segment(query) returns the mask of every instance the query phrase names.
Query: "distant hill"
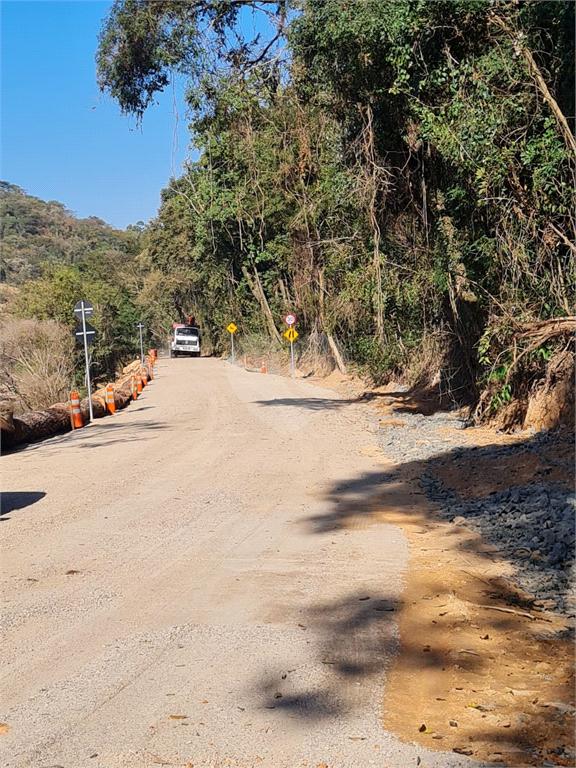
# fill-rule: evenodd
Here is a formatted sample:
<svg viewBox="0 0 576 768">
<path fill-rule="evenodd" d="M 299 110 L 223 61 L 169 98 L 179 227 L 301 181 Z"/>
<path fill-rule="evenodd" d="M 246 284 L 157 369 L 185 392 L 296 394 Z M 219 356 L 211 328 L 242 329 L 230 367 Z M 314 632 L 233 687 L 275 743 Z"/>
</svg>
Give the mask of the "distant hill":
<svg viewBox="0 0 576 768">
<path fill-rule="evenodd" d="M 116 229 L 97 217 L 79 219 L 59 201 L 46 201 L 28 194 L 18 186 L 7 182 L 0 182 L 0 236 L 2 244 L 2 261 L 0 279 L 11 284 L 19 284 L 26 280 L 41 277 L 44 265 L 73 265 L 84 260 L 89 256 L 108 251 L 132 252 L 135 246 L 135 239 Z M 128 230 L 139 229 L 137 225 Z"/>
</svg>

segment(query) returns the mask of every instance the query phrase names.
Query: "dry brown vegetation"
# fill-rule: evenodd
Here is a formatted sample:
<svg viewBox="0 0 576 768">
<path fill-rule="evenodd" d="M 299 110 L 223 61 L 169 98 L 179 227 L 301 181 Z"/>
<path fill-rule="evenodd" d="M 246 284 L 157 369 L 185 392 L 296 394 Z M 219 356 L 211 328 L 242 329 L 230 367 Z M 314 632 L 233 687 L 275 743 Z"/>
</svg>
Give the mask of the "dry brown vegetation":
<svg viewBox="0 0 576 768">
<path fill-rule="evenodd" d="M 7 399 L 12 403 L 14 413 L 21 413 L 31 410 L 41 410 L 59 402 L 67 402 L 72 383 L 74 366 L 74 341 L 68 329 L 53 320 L 42 321 L 10 319 L 3 322 L 0 352 L 0 359 L 3 375 L 2 387 L 3 391 L 3 400 Z"/>
</svg>

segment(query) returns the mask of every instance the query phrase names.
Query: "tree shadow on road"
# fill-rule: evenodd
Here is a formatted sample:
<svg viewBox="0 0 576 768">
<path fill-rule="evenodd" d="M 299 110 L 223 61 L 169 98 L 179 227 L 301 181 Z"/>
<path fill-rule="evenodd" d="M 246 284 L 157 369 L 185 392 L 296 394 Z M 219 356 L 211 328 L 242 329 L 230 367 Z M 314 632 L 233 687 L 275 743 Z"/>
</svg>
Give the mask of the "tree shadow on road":
<svg viewBox="0 0 576 768">
<path fill-rule="evenodd" d="M 559 508 L 564 509 L 573 493 L 567 481 L 544 484 L 535 471 L 533 480 L 526 480 L 526 456 L 545 453 L 538 435 L 513 445 L 492 445 L 482 448 L 483 469 L 472 496 L 458 493 L 458 482 L 448 491 L 435 476 L 444 463 L 466 475 L 479 459 L 477 448 L 459 448 L 427 460 L 407 462 L 391 471 L 364 472 L 333 484 L 324 492 L 325 511 L 304 521 L 311 535 L 322 536 L 340 529 L 374 526 L 374 536 L 385 535 L 383 524 L 411 524 L 419 549 L 426 552 L 425 535 L 438 526 L 444 526 L 438 554 L 431 552 L 423 569 L 421 594 L 411 596 L 409 605 L 385 593 L 367 595 L 354 592 L 328 603 L 301 607 L 311 639 L 309 660 L 324 671 L 312 684 L 295 677 L 284 695 L 279 676 L 267 676 L 260 686 L 263 704 L 303 718 L 333 717 L 362 706 L 364 686 L 382 685 L 399 647 L 398 620 L 410 629 L 403 634 L 399 657 L 408 701 L 402 701 L 402 715 L 409 723 L 407 739 L 419 739 L 419 725 L 430 722 L 446 705 L 434 702 L 447 700 L 460 721 L 460 730 L 449 728 L 447 714 L 438 726 L 440 742 L 430 742 L 430 736 L 421 736 L 422 742 L 440 749 L 456 749 L 485 760 L 490 752 L 507 754 L 506 765 L 529 765 L 549 754 L 559 755 L 573 743 L 571 707 L 560 704 L 573 699 L 574 677 L 534 675 L 538 663 L 553 659 L 560 667 L 573 657 L 571 621 L 550 620 L 530 596 L 516 587 L 514 574 L 528 568 L 539 576 L 555 575 L 558 565 L 550 556 L 554 543 L 541 545 L 541 559 L 528 559 L 524 551 L 501 540 L 495 525 L 493 538 L 466 531 L 465 522 L 477 514 L 477 502 L 486 503 L 485 514 L 506 514 L 517 507 L 520 529 L 526 535 L 543 527 L 531 518 L 521 519 L 522 504 L 546 490 Z M 508 569 L 506 578 L 489 576 L 490 567 L 500 562 Z M 573 544 L 561 563 L 567 568 L 574 562 Z M 549 452 L 549 463 L 563 473 L 564 465 Z M 442 681 L 449 693 L 434 692 L 433 680 Z M 520 469 L 515 475 L 505 461 L 518 463 Z M 420 477 L 436 478 L 433 483 L 417 484 Z M 464 526 L 450 522 L 458 514 L 464 519 Z M 494 472 L 491 488 L 489 466 L 505 468 Z M 481 692 L 493 688 L 492 699 Z M 532 687 L 542 690 L 540 702 Z M 500 481 L 505 472 L 506 488 Z M 439 557 L 446 565 L 437 567 Z M 437 502 L 446 510 L 441 515 Z"/>
<path fill-rule="evenodd" d="M 397 598 L 384 592 L 369 595 L 354 591 L 336 601 L 312 604 L 307 610 L 305 632 L 315 640 L 311 645 L 312 660 L 321 671 L 310 680 L 300 678 L 299 670 L 279 670 L 265 675 L 259 686 L 263 706 L 310 719 L 334 718 L 367 703 L 364 684 L 383 685 L 382 676 L 389 666 L 398 646 L 395 614 L 402 607 Z M 434 652 L 429 659 L 436 661 Z"/>
<path fill-rule="evenodd" d="M 96 421 L 76 430 L 49 436 L 29 443 L 25 443 L 3 450 L 6 455 L 25 451 L 29 452 L 42 449 L 59 448 L 68 444 L 80 448 L 89 448 L 102 447 L 124 442 L 132 442 L 144 439 L 148 436 L 148 430 L 156 431 L 170 428 L 170 424 L 154 421 L 131 422 L 129 423 L 111 422 L 112 417 L 105 417 L 105 419 Z M 128 434 L 132 431 L 136 434 Z"/>
<path fill-rule="evenodd" d="M 469 520 L 482 526 L 483 541 L 493 545 L 500 558 L 509 562 L 518 574 L 568 574 L 574 565 L 574 493 L 572 483 L 573 465 L 550 454 L 559 453 L 560 441 L 564 440 L 564 455 L 574 453 L 571 438 L 560 437 L 543 446 L 539 437 L 530 438 L 516 444 L 465 448 L 459 447 L 424 461 L 412 461 L 386 472 L 376 471 L 364 473 L 334 485 L 326 491 L 325 498 L 329 503 L 328 511 L 308 519 L 311 532 L 318 534 L 363 523 L 372 518 L 375 522 L 386 507 L 400 502 L 401 514 L 407 517 L 422 516 L 421 508 L 416 502 L 420 494 L 439 507 L 437 511 L 445 521 L 460 517 L 464 524 Z M 537 512 L 550 503 L 558 514 L 552 521 L 539 520 Z M 464 549 L 478 554 L 478 539 L 468 541 Z M 528 480 L 525 469 L 530 459 L 538 468 Z M 444 485 L 438 474 L 444 477 L 451 485 Z M 518 541 L 533 542 L 526 546 Z M 566 587 L 568 576 L 562 576 Z M 458 492 L 464 488 L 472 493 Z M 474 472 L 479 465 L 482 472 Z"/>
<path fill-rule="evenodd" d="M 289 406 L 301 408 L 314 411 L 336 410 L 352 404 L 357 401 L 344 399 L 316 398 L 312 397 L 308 398 L 288 398 L 276 398 L 268 400 L 262 400 L 254 401 L 254 404 L 267 407 L 285 407 Z"/>
<path fill-rule="evenodd" d="M 46 496 L 46 492 L 34 491 L 36 492 L 23 491 L 18 492 L 2 492 L 0 495 L 0 515 L 5 519 L 11 519 L 3 517 L 7 514 L 16 510 L 20 510 L 26 507 L 33 505 Z"/>
</svg>

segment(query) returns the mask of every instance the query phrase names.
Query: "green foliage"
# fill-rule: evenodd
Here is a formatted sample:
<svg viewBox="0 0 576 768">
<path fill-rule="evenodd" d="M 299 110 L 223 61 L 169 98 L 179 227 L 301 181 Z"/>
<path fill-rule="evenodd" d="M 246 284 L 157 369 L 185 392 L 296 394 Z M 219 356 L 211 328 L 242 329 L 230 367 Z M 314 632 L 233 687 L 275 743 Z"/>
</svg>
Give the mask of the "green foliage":
<svg viewBox="0 0 576 768">
<path fill-rule="evenodd" d="M 492 398 L 490 407 L 492 411 L 495 411 L 502 406 L 507 404 L 511 401 L 512 397 L 512 388 L 510 384 L 504 384 L 498 392 Z"/>
</svg>

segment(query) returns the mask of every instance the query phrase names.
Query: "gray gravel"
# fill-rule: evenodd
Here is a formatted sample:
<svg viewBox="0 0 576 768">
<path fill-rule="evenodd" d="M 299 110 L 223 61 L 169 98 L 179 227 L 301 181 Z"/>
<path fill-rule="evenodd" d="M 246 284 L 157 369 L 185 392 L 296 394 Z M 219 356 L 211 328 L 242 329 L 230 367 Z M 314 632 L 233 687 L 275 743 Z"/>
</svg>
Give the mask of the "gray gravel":
<svg viewBox="0 0 576 768">
<path fill-rule="evenodd" d="M 454 414 L 443 412 L 438 412 L 429 416 L 420 414 L 400 412 L 394 415 L 390 420 L 404 422 L 404 426 L 392 426 L 380 427 L 378 431 L 380 444 L 388 457 L 400 463 L 425 460 L 442 453 L 450 451 L 459 445 L 463 446 L 469 444 L 468 434 L 462 434 L 461 440 L 453 433 L 445 435 L 438 434 L 438 428 L 447 427 L 453 429 L 464 430 L 467 423 Z"/>
<path fill-rule="evenodd" d="M 513 561 L 516 571 L 516 581 L 521 588 L 534 595 L 535 603 L 571 616 L 576 614 L 573 594 L 574 574 L 574 551 L 575 537 L 574 520 L 576 501 L 574 492 L 551 483 L 540 483 L 505 490 L 480 500 L 464 501 L 451 489 L 443 487 L 440 481 L 425 473 L 419 480 L 428 497 L 439 504 L 441 515 L 457 524 L 464 524 L 481 533 L 485 540 L 496 545 L 501 555 Z"/>
<path fill-rule="evenodd" d="M 539 455 L 544 467 L 568 467 L 569 461 L 545 456 L 546 449 L 562 439 L 574 445 L 574 436 L 567 438 L 561 436 L 558 430 L 547 430 L 532 435 L 522 444 L 470 447 L 470 428 L 453 414 L 440 412 L 430 416 L 406 413 L 398 414 L 393 418 L 406 422 L 404 426 L 379 428 L 379 442 L 386 456 L 403 465 L 411 461 L 427 461 L 429 470 L 421 475 L 420 482 L 429 499 L 438 505 L 441 516 L 458 524 L 465 524 L 482 535 L 486 541 L 496 545 L 501 556 L 511 561 L 515 567 L 517 584 L 524 590 L 534 595 L 535 604 L 573 617 L 575 613 L 574 581 L 575 517 L 576 500 L 574 491 L 553 483 L 531 483 L 521 487 L 510 487 L 481 499 L 463 500 L 453 489 L 445 487 L 434 475 L 434 467 L 449 456 L 456 461 L 464 457 L 470 459 L 486 457 L 500 458 L 506 456 Z M 451 432 L 445 436 L 438 432 L 439 427 L 452 427 Z M 462 429 L 462 439 L 454 430 Z"/>
</svg>

